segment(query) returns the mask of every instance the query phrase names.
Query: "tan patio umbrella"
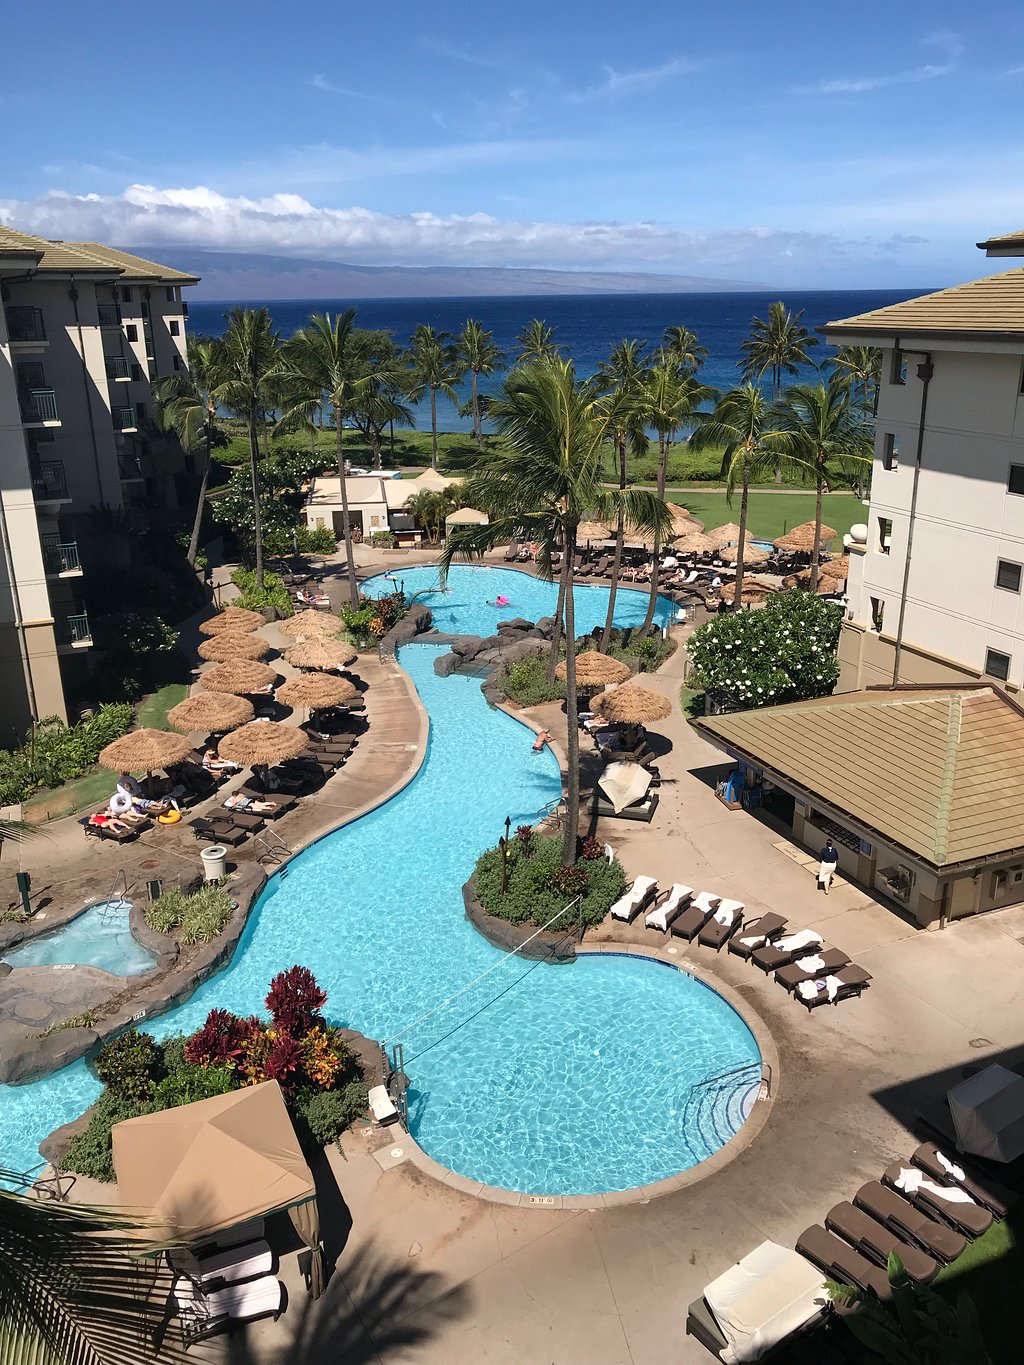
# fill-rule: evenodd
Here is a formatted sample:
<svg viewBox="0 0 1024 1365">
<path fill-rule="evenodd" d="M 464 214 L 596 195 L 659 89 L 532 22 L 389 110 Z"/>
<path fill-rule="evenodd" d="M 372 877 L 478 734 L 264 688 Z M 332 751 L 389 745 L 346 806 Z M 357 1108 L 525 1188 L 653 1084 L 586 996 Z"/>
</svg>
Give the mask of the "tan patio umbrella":
<svg viewBox="0 0 1024 1365">
<path fill-rule="evenodd" d="M 149 773 L 183 761 L 193 751 L 193 745 L 185 736 L 168 731 L 143 728 L 132 731 L 109 744 L 97 755 L 100 765 L 117 773 L 143 771 Z"/>
<path fill-rule="evenodd" d="M 750 603 L 762 601 L 775 591 L 774 587 L 758 579 L 744 576 L 743 587 L 741 603 Z M 733 602 L 735 595 L 735 583 L 727 583 L 722 586 L 720 590 L 721 597 L 728 602 Z"/>
<path fill-rule="evenodd" d="M 795 589 L 810 591 L 810 569 L 805 569 L 794 575 L 789 575 L 783 579 L 783 588 L 790 590 Z M 817 592 L 822 595 L 836 593 L 842 584 L 840 579 L 819 573 Z"/>
<path fill-rule="evenodd" d="M 445 519 L 446 526 L 467 525 L 489 525 L 489 517 L 487 513 L 470 507 L 463 507 L 447 515 Z"/>
<path fill-rule="evenodd" d="M 256 719 L 226 736 L 219 745 L 220 756 L 243 766 L 261 766 L 270 767 L 296 757 L 307 749 L 309 741 L 308 736 L 294 725 L 263 719 Z"/>
<path fill-rule="evenodd" d="M 713 541 L 716 548 L 721 548 L 730 544 L 738 543 L 740 532 L 739 526 L 734 523 L 727 523 L 705 533 Z"/>
<path fill-rule="evenodd" d="M 746 566 L 760 564 L 768 561 L 770 557 L 769 553 L 762 548 L 748 541 L 744 548 L 744 562 Z M 731 564 L 736 564 L 738 557 L 738 545 L 726 546 L 721 551 L 721 557 L 724 562 Z"/>
<path fill-rule="evenodd" d="M 168 719 L 174 729 L 184 733 L 201 732 L 224 732 L 254 719 L 254 710 L 252 704 L 244 698 L 226 693 L 204 692 L 188 697 L 168 712 Z"/>
<path fill-rule="evenodd" d="M 672 545 L 673 552 L 677 557 L 691 554 L 696 555 L 708 553 L 718 549 L 718 544 L 711 536 L 701 531 L 692 531 L 674 541 Z"/>
<path fill-rule="evenodd" d="M 356 651 L 343 642 L 333 640 L 327 637 L 311 636 L 300 641 L 284 652 L 283 658 L 295 667 L 307 669 L 335 669 L 345 667 L 355 662 L 359 656 Z"/>
<path fill-rule="evenodd" d="M 287 706 L 315 710 L 353 702 L 360 696 L 358 689 L 347 679 L 315 674 L 304 674 L 290 680 L 277 689 L 276 699 Z"/>
<path fill-rule="evenodd" d="M 257 662 L 236 659 L 217 664 L 201 673 L 199 680 L 201 686 L 208 691 L 230 693 L 236 695 L 246 695 L 262 693 L 272 688 L 277 676 L 274 669 Z"/>
<path fill-rule="evenodd" d="M 598 779 L 598 785 L 608 798 L 616 814 L 644 798 L 651 784 L 652 774 L 640 765 L 632 762 L 613 762 L 608 764 Z"/>
<path fill-rule="evenodd" d="M 634 683 L 628 683 L 599 695 L 593 699 L 593 710 L 613 723 L 643 725 L 666 719 L 672 712 L 672 705 L 668 699 Z"/>
<path fill-rule="evenodd" d="M 627 664 L 595 650 L 587 650 L 576 657 L 576 683 L 582 688 L 599 688 L 611 684 L 623 682 L 631 676 L 631 670 Z M 556 677 L 563 682 L 566 678 L 566 663 L 563 659 L 556 665 Z"/>
<path fill-rule="evenodd" d="M 601 522 L 593 521 L 583 521 L 577 527 L 576 539 L 578 545 L 585 545 L 589 542 L 597 541 L 602 542 L 615 537 L 615 528 Z"/>
<path fill-rule="evenodd" d="M 256 630 L 266 623 L 261 614 L 229 604 L 214 616 L 200 624 L 199 629 L 202 634 L 212 636 L 231 630 L 244 632 Z"/>
<path fill-rule="evenodd" d="M 688 535 L 695 532 L 703 532 L 705 528 L 703 522 L 696 518 L 684 507 L 674 503 L 666 503 L 673 523 L 669 533 L 669 538 L 675 538 Z"/>
<path fill-rule="evenodd" d="M 309 636 L 322 636 L 330 638 L 336 636 L 344 626 L 341 620 L 330 612 L 323 612 L 308 608 L 278 623 L 280 630 L 287 636 L 297 639 Z"/>
<path fill-rule="evenodd" d="M 255 634 L 247 634 L 237 631 L 225 631 L 200 643 L 198 650 L 199 657 L 207 661 L 222 662 L 235 659 L 258 661 L 264 659 L 271 651 L 271 646 L 262 636 Z"/>
<path fill-rule="evenodd" d="M 796 552 L 812 552 L 814 543 L 814 522 L 806 522 L 795 527 L 787 533 L 773 542 L 776 548 Z M 825 550 L 836 537 L 839 532 L 823 523 L 821 528 L 820 547 Z"/>
</svg>

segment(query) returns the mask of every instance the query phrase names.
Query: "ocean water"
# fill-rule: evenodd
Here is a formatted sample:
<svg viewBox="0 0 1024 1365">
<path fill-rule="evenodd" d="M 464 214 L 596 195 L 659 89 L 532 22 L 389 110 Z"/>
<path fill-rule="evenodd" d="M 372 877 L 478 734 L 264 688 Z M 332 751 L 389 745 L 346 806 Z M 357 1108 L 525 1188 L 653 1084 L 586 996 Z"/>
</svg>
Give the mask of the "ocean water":
<svg viewBox="0 0 1024 1365">
<path fill-rule="evenodd" d="M 266 304 L 282 337 L 291 336 L 314 312 L 338 312 L 355 305 L 358 327 L 389 329 L 403 345 L 421 322 L 457 335 L 468 318 L 480 320 L 509 358 L 515 356 L 515 335 L 533 318 L 543 318 L 554 330 L 556 342 L 573 358 L 580 376 L 591 375 L 616 343 L 625 338 L 641 338 L 656 346 L 668 326 L 685 325 L 694 330 L 709 353 L 701 373 L 702 381 L 720 390 L 738 383 L 742 344 L 754 316 L 765 316 L 770 302 L 781 296 L 792 310 L 804 310 L 803 325 L 812 330 L 828 322 L 909 298 L 922 291 L 861 290 L 853 291 L 812 291 L 544 296 L 455 298 L 363 299 L 351 304 L 344 299 L 272 300 Z M 194 333 L 221 334 L 230 301 L 191 302 L 189 326 Z M 469 430 L 469 423 L 450 401 L 438 396 L 438 428 L 445 431 Z M 417 429 L 430 429 L 429 400 L 414 408 Z M 820 338 L 813 354 L 825 360 L 834 350 Z M 497 381 L 483 381 L 485 392 Z"/>
</svg>

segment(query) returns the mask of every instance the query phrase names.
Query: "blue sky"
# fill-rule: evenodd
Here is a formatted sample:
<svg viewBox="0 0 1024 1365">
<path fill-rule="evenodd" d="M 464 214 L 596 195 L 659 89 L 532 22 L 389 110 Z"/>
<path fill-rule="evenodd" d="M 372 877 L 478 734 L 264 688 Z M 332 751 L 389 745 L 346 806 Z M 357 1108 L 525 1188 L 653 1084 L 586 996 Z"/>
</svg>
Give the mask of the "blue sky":
<svg viewBox="0 0 1024 1365">
<path fill-rule="evenodd" d="M 4 46 L 24 59 L 7 63 L 0 99 L 0 220 L 50 237 L 99 238 L 125 245 L 173 243 L 380 264 L 516 265 L 647 270 L 806 287 L 937 286 L 1001 269 L 972 246 L 985 234 L 1024 228 L 1024 7 L 863 1 L 851 10 L 818 2 L 704 6 L 661 0 L 627 6 L 605 0 L 408 3 L 180 3 L 170 8 L 111 0 L 103 6 L 44 2 L 6 15 Z"/>
</svg>

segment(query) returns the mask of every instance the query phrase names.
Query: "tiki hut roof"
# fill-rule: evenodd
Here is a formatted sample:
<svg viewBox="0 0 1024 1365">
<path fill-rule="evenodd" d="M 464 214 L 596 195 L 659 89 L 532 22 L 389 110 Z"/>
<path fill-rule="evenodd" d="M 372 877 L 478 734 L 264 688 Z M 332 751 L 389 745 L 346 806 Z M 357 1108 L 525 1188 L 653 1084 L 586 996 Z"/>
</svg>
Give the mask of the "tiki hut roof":
<svg viewBox="0 0 1024 1365">
<path fill-rule="evenodd" d="M 308 748 L 308 736 L 294 725 L 258 718 L 223 738 L 218 748 L 221 757 L 245 766 L 254 764 L 272 766 L 298 756 Z"/>
<path fill-rule="evenodd" d="M 760 579 L 744 576 L 741 603 L 750 603 L 762 601 L 776 590 L 773 585 L 766 583 Z M 733 601 L 735 596 L 735 583 L 725 583 L 720 590 L 720 594 L 723 599 L 729 602 Z"/>
<path fill-rule="evenodd" d="M 252 720 L 255 716 L 252 704 L 244 698 L 227 693 L 201 692 L 187 698 L 168 712 L 168 719 L 174 729 L 185 733 L 226 731 Z"/>
<path fill-rule="evenodd" d="M 709 538 L 715 542 L 715 548 L 720 550 L 723 545 L 735 545 L 740 537 L 740 529 L 734 521 L 727 521 L 724 526 L 716 526 L 714 530 L 704 532 Z"/>
<path fill-rule="evenodd" d="M 327 637 L 311 636 L 300 641 L 284 652 L 284 659 L 295 667 L 323 669 L 344 667 L 355 662 L 358 657 L 357 652 L 345 643 L 333 640 Z"/>
<path fill-rule="evenodd" d="M 819 577 L 826 577 L 838 582 L 845 582 L 848 577 L 850 560 L 849 555 L 842 555 L 823 562 L 819 565 Z"/>
<path fill-rule="evenodd" d="M 819 565 L 818 587 L 818 594 L 832 594 L 840 590 L 847 580 L 849 560 L 847 556 L 842 556 L 837 559 L 823 562 Z M 783 581 L 783 587 L 791 589 L 798 588 L 802 590 L 810 590 L 810 568 L 801 570 L 798 574 L 786 577 Z"/>
<path fill-rule="evenodd" d="M 692 532 L 703 532 L 705 528 L 703 522 L 696 518 L 684 507 L 674 503 L 667 503 L 668 509 L 673 521 L 673 527 L 669 534 L 671 538 L 688 535 Z"/>
<path fill-rule="evenodd" d="M 289 680 L 276 690 L 276 699 L 288 706 L 315 709 L 350 703 L 358 698 L 359 692 L 349 680 L 325 675 L 305 674 Z"/>
<path fill-rule="evenodd" d="M 270 652 L 271 647 L 263 637 L 256 634 L 246 634 L 239 631 L 232 630 L 222 632 L 200 643 L 197 654 L 206 661 L 222 662 L 235 659 L 240 659 L 257 661 L 265 658 Z"/>
<path fill-rule="evenodd" d="M 576 659 L 576 678 L 579 685 L 585 687 L 595 686 L 601 687 L 611 684 L 623 682 L 632 675 L 628 664 L 595 650 L 589 650 L 578 655 Z M 556 677 L 564 682 L 566 675 L 566 663 L 563 659 L 556 665 Z"/>
<path fill-rule="evenodd" d="M 764 563 L 770 559 L 769 553 L 759 546 L 749 541 L 744 548 L 744 562 L 746 566 Z M 738 557 L 738 545 L 724 547 L 720 552 L 723 562 L 731 564 L 736 564 Z"/>
<path fill-rule="evenodd" d="M 611 527 L 606 523 L 595 521 L 584 521 L 577 526 L 577 543 L 585 543 L 591 541 L 605 541 L 615 536 L 615 528 Z"/>
<path fill-rule="evenodd" d="M 334 613 L 307 608 L 278 623 L 283 634 L 296 639 L 311 636 L 335 637 L 341 630 L 344 625 Z"/>
<path fill-rule="evenodd" d="M 672 549 L 675 555 L 700 554 L 712 552 L 718 548 L 717 542 L 707 533 L 700 531 L 692 531 L 683 536 L 678 538 L 673 542 Z"/>
<path fill-rule="evenodd" d="M 143 728 L 132 731 L 109 744 L 99 753 L 98 760 L 101 766 L 117 772 L 134 771 L 148 772 L 181 762 L 194 750 L 191 742 L 184 736 L 172 732 Z"/>
<path fill-rule="evenodd" d="M 477 524 L 481 525 L 489 525 L 489 517 L 487 513 L 470 507 L 464 507 L 456 510 L 447 515 L 445 519 L 446 526 Z"/>
<path fill-rule="evenodd" d="M 773 542 L 776 548 L 797 552 L 808 552 L 813 551 L 815 527 L 814 522 L 806 522 L 795 527 L 787 533 Z M 820 548 L 827 548 L 836 537 L 839 532 L 823 523 L 821 527 Z"/>
<path fill-rule="evenodd" d="M 213 636 L 229 630 L 240 631 L 254 631 L 266 623 L 263 616 L 258 613 L 229 604 L 214 616 L 201 623 L 199 627 L 201 633 L 208 636 Z"/>
<path fill-rule="evenodd" d="M 671 702 L 665 697 L 633 683 L 627 683 L 609 692 L 605 692 L 594 698 L 592 709 L 613 723 L 630 724 L 646 724 L 665 719 L 673 712 Z"/>
<path fill-rule="evenodd" d="M 210 691 L 244 695 L 260 692 L 274 684 L 277 676 L 273 668 L 252 661 L 236 659 L 217 664 L 201 673 L 199 681 L 203 688 Z"/>
</svg>

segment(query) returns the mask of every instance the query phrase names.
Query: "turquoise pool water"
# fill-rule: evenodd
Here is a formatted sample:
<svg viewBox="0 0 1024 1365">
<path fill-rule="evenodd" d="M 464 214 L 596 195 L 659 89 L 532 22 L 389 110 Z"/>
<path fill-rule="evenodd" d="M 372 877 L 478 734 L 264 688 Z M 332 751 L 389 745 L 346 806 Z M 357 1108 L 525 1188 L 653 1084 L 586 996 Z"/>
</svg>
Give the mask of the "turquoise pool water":
<svg viewBox="0 0 1024 1365">
<path fill-rule="evenodd" d="M 46 935 L 29 941 L 0 955 L 12 968 L 66 964 L 83 964 L 125 977 L 141 974 L 154 968 L 155 958 L 132 936 L 129 925 L 130 901 L 119 900 L 99 903 L 85 911 L 67 924 Z"/>
<path fill-rule="evenodd" d="M 586 956 L 560 967 L 505 960 L 465 920 L 460 887 L 480 850 L 496 841 L 509 814 L 513 825 L 531 820 L 561 793 L 557 765 L 550 753 L 533 754 L 531 731 L 485 702 L 477 679 L 436 677 L 432 666 L 440 647 L 410 644 L 400 654 L 432 719 L 428 754 L 418 776 L 388 804 L 306 850 L 269 883 L 253 911 L 233 961 L 186 1003 L 145 1026 L 160 1036 L 195 1029 L 214 1005 L 246 1013 L 261 1009 L 271 975 L 295 962 L 310 966 L 328 993 L 327 1017 L 380 1039 L 402 1037 L 412 1083 L 411 1128 L 430 1156 L 468 1175 L 513 1189 L 554 1194 L 619 1190 L 685 1169 L 720 1145 L 742 1121 L 759 1063 L 756 1043 L 738 1016 L 712 991 L 661 964 L 624 957 Z M 84 1062 L 37 1082 L 0 1092 L 0 1158 L 22 1170 L 38 1164 L 37 1144 L 53 1127 L 78 1115 L 100 1089 Z M 419 1027 L 408 1026 L 492 966 L 485 981 Z M 701 1084 L 738 1066 L 747 1068 L 723 1088 Z"/>
<path fill-rule="evenodd" d="M 380 575 L 363 581 L 360 588 L 369 597 L 380 597 L 401 586 L 408 596 L 428 592 L 423 599 L 432 611 L 434 628 L 443 633 L 467 633 L 484 637 L 494 634 L 500 621 L 521 617 L 531 621 L 555 614 L 558 586 L 514 569 L 453 564 L 447 575 L 448 592 L 440 592 L 438 566 L 422 566 Z M 576 636 L 582 636 L 605 623 L 610 589 L 598 585 L 576 584 L 574 595 Z M 644 621 L 650 593 L 621 587 L 616 594 L 615 624 L 621 627 L 638 626 Z M 654 618 L 660 626 L 671 622 L 677 607 L 667 598 L 659 596 Z M 499 594 L 509 598 L 510 606 L 500 608 L 494 604 Z"/>
</svg>

